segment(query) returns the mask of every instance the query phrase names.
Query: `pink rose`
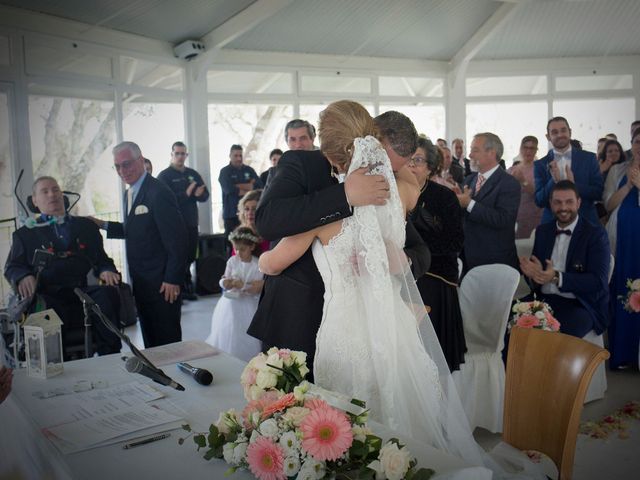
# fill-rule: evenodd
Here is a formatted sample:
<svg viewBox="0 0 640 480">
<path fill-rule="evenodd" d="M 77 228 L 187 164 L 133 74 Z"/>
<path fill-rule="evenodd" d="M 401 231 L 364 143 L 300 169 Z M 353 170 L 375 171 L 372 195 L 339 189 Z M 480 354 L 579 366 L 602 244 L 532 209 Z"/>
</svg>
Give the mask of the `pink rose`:
<svg viewBox="0 0 640 480">
<path fill-rule="evenodd" d="M 632 311 L 637 313 L 640 312 L 640 291 L 636 292 L 634 292 L 629 296 L 629 300 L 628 302 L 630 307 Z"/>
<path fill-rule="evenodd" d="M 537 318 L 533 315 L 528 314 L 530 315 L 524 315 L 517 319 L 516 324 L 518 326 L 524 328 L 535 328 L 539 326 L 539 322 Z"/>
</svg>

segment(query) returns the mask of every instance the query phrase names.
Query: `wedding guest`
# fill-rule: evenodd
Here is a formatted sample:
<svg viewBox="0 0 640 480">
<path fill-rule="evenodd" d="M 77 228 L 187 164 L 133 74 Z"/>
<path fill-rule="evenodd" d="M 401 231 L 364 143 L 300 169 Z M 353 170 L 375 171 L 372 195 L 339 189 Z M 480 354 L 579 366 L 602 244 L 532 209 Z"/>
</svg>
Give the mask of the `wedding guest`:
<svg viewBox="0 0 640 480">
<path fill-rule="evenodd" d="M 425 136 L 418 139 L 418 148 L 409 163 L 409 167 L 417 179 L 421 189 L 417 204 L 410 218 L 419 233 L 431 251 L 431 264 L 428 272 L 417 280 L 417 285 L 423 301 L 429 311 L 429 315 L 450 370 L 457 370 L 464 359 L 466 348 L 458 296 L 458 271 L 457 258 L 463 246 L 462 211 L 459 207 L 456 195 L 450 189 L 431 180 L 438 169 L 438 156 L 436 147 Z"/>
<path fill-rule="evenodd" d="M 272 166 L 260 174 L 260 180 L 262 183 L 262 185 L 266 187 L 268 179 L 275 169 L 280 159 L 283 154 L 282 150 L 277 148 L 270 151 L 269 158 Z"/>
<path fill-rule="evenodd" d="M 600 170 L 606 182 L 607 176 L 612 166 L 624 162 L 626 158 L 623 148 L 619 142 L 613 138 L 609 140 L 605 140 L 603 147 L 598 156 Z"/>
<path fill-rule="evenodd" d="M 257 189 L 246 193 L 242 198 L 238 205 L 238 216 L 241 226 L 250 228 L 259 238 L 259 234 L 255 222 L 255 217 L 258 203 L 262 195 L 263 189 Z M 268 250 L 270 242 L 261 238 L 256 253 L 259 254 Z M 235 256 L 235 248 L 231 253 Z"/>
<path fill-rule="evenodd" d="M 626 297 L 627 289 L 626 284 L 628 279 L 640 279 L 640 256 L 638 247 L 640 243 L 640 127 L 633 132 L 631 145 L 632 159 L 611 167 L 605 188 L 604 199 L 607 210 L 611 213 L 607 227 L 612 248 L 615 254 L 615 265 L 610 287 L 611 321 L 609 328 L 609 349 L 611 353 L 610 366 L 613 369 L 636 363 L 638 359 L 638 349 L 640 337 L 640 314 L 625 311 L 619 296 Z"/>
<path fill-rule="evenodd" d="M 446 147 L 440 147 L 440 151 L 443 160 L 442 165 L 442 169 L 439 176 L 446 181 L 449 188 L 462 184 L 464 180 L 464 171 L 463 167 L 459 165 L 459 163 L 452 161 L 452 154 L 450 148 L 445 146 Z"/>
<path fill-rule="evenodd" d="M 538 139 L 534 136 L 525 136 L 521 141 L 519 158 L 520 162 L 516 165 L 514 164 L 508 171 L 513 177 L 517 179 L 521 187 L 521 196 L 517 219 L 517 224 L 516 239 L 529 238 L 534 229 L 539 225 L 542 215 L 542 209 L 538 207 L 535 202 L 534 162 L 538 148 Z"/>
</svg>

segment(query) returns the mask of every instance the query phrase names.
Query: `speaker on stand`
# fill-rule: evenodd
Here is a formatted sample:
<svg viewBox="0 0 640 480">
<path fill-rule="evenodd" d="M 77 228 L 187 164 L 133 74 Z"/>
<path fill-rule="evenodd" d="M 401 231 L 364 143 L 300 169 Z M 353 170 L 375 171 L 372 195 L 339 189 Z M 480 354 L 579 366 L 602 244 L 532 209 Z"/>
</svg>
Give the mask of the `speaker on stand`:
<svg viewBox="0 0 640 480">
<path fill-rule="evenodd" d="M 226 266 L 226 242 L 223 234 L 206 234 L 199 236 L 199 253 L 196 262 L 196 294 L 201 295 L 221 293 L 221 289 L 219 285 L 219 280 L 223 276 Z"/>
</svg>

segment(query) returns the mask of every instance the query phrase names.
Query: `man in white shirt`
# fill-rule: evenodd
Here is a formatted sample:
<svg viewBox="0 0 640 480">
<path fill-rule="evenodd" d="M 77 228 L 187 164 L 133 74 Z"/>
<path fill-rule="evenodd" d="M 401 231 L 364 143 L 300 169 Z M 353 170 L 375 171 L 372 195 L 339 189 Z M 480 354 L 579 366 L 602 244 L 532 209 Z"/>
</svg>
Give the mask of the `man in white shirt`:
<svg viewBox="0 0 640 480">
<path fill-rule="evenodd" d="M 608 278 L 610 259 L 609 243 L 605 230 L 599 225 L 595 225 L 583 219 L 579 214 L 581 199 L 576 185 L 568 179 L 556 182 L 551 192 L 550 203 L 555 221 L 540 225 L 536 230 L 535 242 L 531 258 L 520 257 L 520 268 L 528 279 L 533 291 L 532 295 L 522 300 L 531 300 L 534 292 L 537 298 L 548 303 L 554 311 L 554 315 L 561 325 L 561 332 L 582 338 L 593 329 L 600 335 L 606 328 L 609 322 L 607 305 L 609 300 L 608 287 Z"/>
</svg>

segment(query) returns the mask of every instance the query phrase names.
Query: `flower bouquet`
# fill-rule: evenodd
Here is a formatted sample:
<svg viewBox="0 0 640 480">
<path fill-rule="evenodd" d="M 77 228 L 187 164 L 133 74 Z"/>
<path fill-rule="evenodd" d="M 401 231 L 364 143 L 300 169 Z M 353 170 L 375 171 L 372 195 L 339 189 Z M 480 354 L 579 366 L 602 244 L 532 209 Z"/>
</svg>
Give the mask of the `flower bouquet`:
<svg viewBox="0 0 640 480">
<path fill-rule="evenodd" d="M 259 354 L 249 362 L 242 373 L 241 380 L 248 403 L 240 413 L 232 409 L 221 413 L 216 423 L 211 425 L 207 433 L 194 433 L 188 424 L 182 428 L 191 433 L 198 449 L 206 449 L 204 459 L 222 458 L 231 466 L 227 473 L 232 473 L 239 469 L 247 469 L 260 480 L 284 480 L 288 478 L 303 480 L 338 479 L 399 479 L 426 480 L 434 474 L 433 470 L 416 467 L 417 462 L 396 438 L 385 443 L 366 426 L 368 412 L 363 401 L 353 400 L 336 408 L 321 396 L 332 402 L 331 394 L 303 380 L 307 372 L 306 353 L 273 348 L 265 354 Z M 183 444 L 185 439 L 180 438 L 179 443 Z"/>
<path fill-rule="evenodd" d="M 634 280 L 628 279 L 626 285 L 628 290 L 626 296 L 619 296 L 623 303 L 625 310 L 631 313 L 640 313 L 640 279 L 636 279 Z"/>
<path fill-rule="evenodd" d="M 560 323 L 553 315 L 552 308 L 546 303 L 538 300 L 534 300 L 529 302 L 517 302 L 512 308 L 512 317 L 509 324 L 509 328 L 516 326 L 524 328 L 535 328 L 555 332 L 559 331 Z"/>
</svg>

